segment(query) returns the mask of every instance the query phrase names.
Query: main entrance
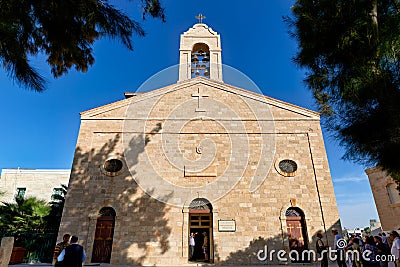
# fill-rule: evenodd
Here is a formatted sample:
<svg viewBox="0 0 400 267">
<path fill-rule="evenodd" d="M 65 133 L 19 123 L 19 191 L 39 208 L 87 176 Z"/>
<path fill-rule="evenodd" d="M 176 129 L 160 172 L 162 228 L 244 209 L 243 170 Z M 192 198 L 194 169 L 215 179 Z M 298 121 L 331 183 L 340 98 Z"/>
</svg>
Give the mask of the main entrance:
<svg viewBox="0 0 400 267">
<path fill-rule="evenodd" d="M 212 219 L 212 206 L 207 199 L 201 198 L 197 198 L 192 201 L 189 207 L 189 233 L 193 235 L 194 243 L 194 247 L 189 250 L 188 260 L 196 262 L 213 262 L 213 234 L 212 227 L 213 223 Z M 189 244 L 190 249 L 190 243 Z"/>
</svg>

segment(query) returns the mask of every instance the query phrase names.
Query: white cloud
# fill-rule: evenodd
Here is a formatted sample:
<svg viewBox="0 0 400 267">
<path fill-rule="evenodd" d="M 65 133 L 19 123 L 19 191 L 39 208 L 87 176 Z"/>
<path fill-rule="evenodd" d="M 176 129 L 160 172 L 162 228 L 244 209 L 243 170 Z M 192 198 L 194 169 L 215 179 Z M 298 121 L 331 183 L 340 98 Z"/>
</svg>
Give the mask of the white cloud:
<svg viewBox="0 0 400 267">
<path fill-rule="evenodd" d="M 334 177 L 333 182 L 337 183 L 348 182 L 362 182 L 367 181 L 369 180 L 365 177 L 344 177 L 340 178 L 335 178 Z"/>
<path fill-rule="evenodd" d="M 361 203 L 365 203 L 366 201 L 370 202 L 373 198 L 371 192 L 357 193 L 347 192 L 349 193 L 341 193 L 335 194 L 336 198 L 339 200 L 343 201 L 343 203 L 349 202 L 350 203 L 355 203 L 353 202 Z"/>
</svg>

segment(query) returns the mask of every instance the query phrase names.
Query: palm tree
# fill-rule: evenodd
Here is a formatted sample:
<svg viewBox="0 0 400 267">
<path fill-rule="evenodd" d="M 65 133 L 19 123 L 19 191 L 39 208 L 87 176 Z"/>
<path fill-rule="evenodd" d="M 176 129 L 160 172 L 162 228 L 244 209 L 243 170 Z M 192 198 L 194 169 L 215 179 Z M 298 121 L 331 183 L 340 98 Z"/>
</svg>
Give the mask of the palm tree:
<svg viewBox="0 0 400 267">
<path fill-rule="evenodd" d="M 34 197 L 22 198 L 24 197 L 18 197 L 15 199 L 15 203 L 9 203 L 3 202 L 3 204 L 0 208 L 0 227 L 3 231 L 13 235 L 16 239 L 16 243 L 19 245 L 25 241 L 25 233 L 30 230 L 37 229 L 41 229 L 46 228 L 47 224 L 46 218 L 50 214 L 51 208 L 44 200 L 40 200 Z"/>
<path fill-rule="evenodd" d="M 61 221 L 62 212 L 64 207 L 65 202 L 65 198 L 67 193 L 68 186 L 62 184 L 61 187 L 61 191 L 53 193 L 52 197 L 52 201 L 49 204 L 51 205 L 51 209 L 50 213 L 48 217 L 48 227 L 52 229 L 58 229 Z"/>
</svg>

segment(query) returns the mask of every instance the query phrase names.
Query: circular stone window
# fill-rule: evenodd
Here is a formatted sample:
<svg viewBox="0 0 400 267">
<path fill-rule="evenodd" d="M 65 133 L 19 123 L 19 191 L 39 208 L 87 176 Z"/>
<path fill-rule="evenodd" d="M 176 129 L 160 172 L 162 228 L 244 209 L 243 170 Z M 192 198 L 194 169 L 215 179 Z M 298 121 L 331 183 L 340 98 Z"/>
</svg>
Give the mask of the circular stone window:
<svg viewBox="0 0 400 267">
<path fill-rule="evenodd" d="M 102 167 L 103 172 L 107 175 L 110 176 L 115 176 L 120 174 L 124 167 L 124 163 L 119 159 L 113 158 L 112 159 L 106 160 Z"/>
<path fill-rule="evenodd" d="M 287 159 L 283 159 L 285 160 L 280 160 L 276 167 L 277 170 L 281 175 L 286 176 L 295 176 L 298 168 L 297 164 L 295 161 Z"/>
</svg>

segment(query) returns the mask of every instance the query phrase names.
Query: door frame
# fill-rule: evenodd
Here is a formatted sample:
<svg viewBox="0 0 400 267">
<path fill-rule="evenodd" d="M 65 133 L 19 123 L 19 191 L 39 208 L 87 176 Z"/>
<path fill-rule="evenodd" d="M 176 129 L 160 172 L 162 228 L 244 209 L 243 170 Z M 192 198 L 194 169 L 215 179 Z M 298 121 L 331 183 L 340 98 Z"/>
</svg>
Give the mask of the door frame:
<svg viewBox="0 0 400 267">
<path fill-rule="evenodd" d="M 210 263 L 214 263 L 214 247 L 213 226 L 213 214 L 211 210 L 197 209 L 191 209 L 189 210 L 188 223 L 188 228 L 189 236 L 192 231 L 191 230 L 192 228 L 203 229 L 208 229 L 208 235 L 209 241 L 208 239 L 209 245 L 209 261 Z M 200 216 L 205 214 L 209 214 L 210 218 L 209 225 L 192 225 L 192 216 L 197 216 L 202 217 Z M 189 254 L 187 256 L 189 259 Z"/>
</svg>

